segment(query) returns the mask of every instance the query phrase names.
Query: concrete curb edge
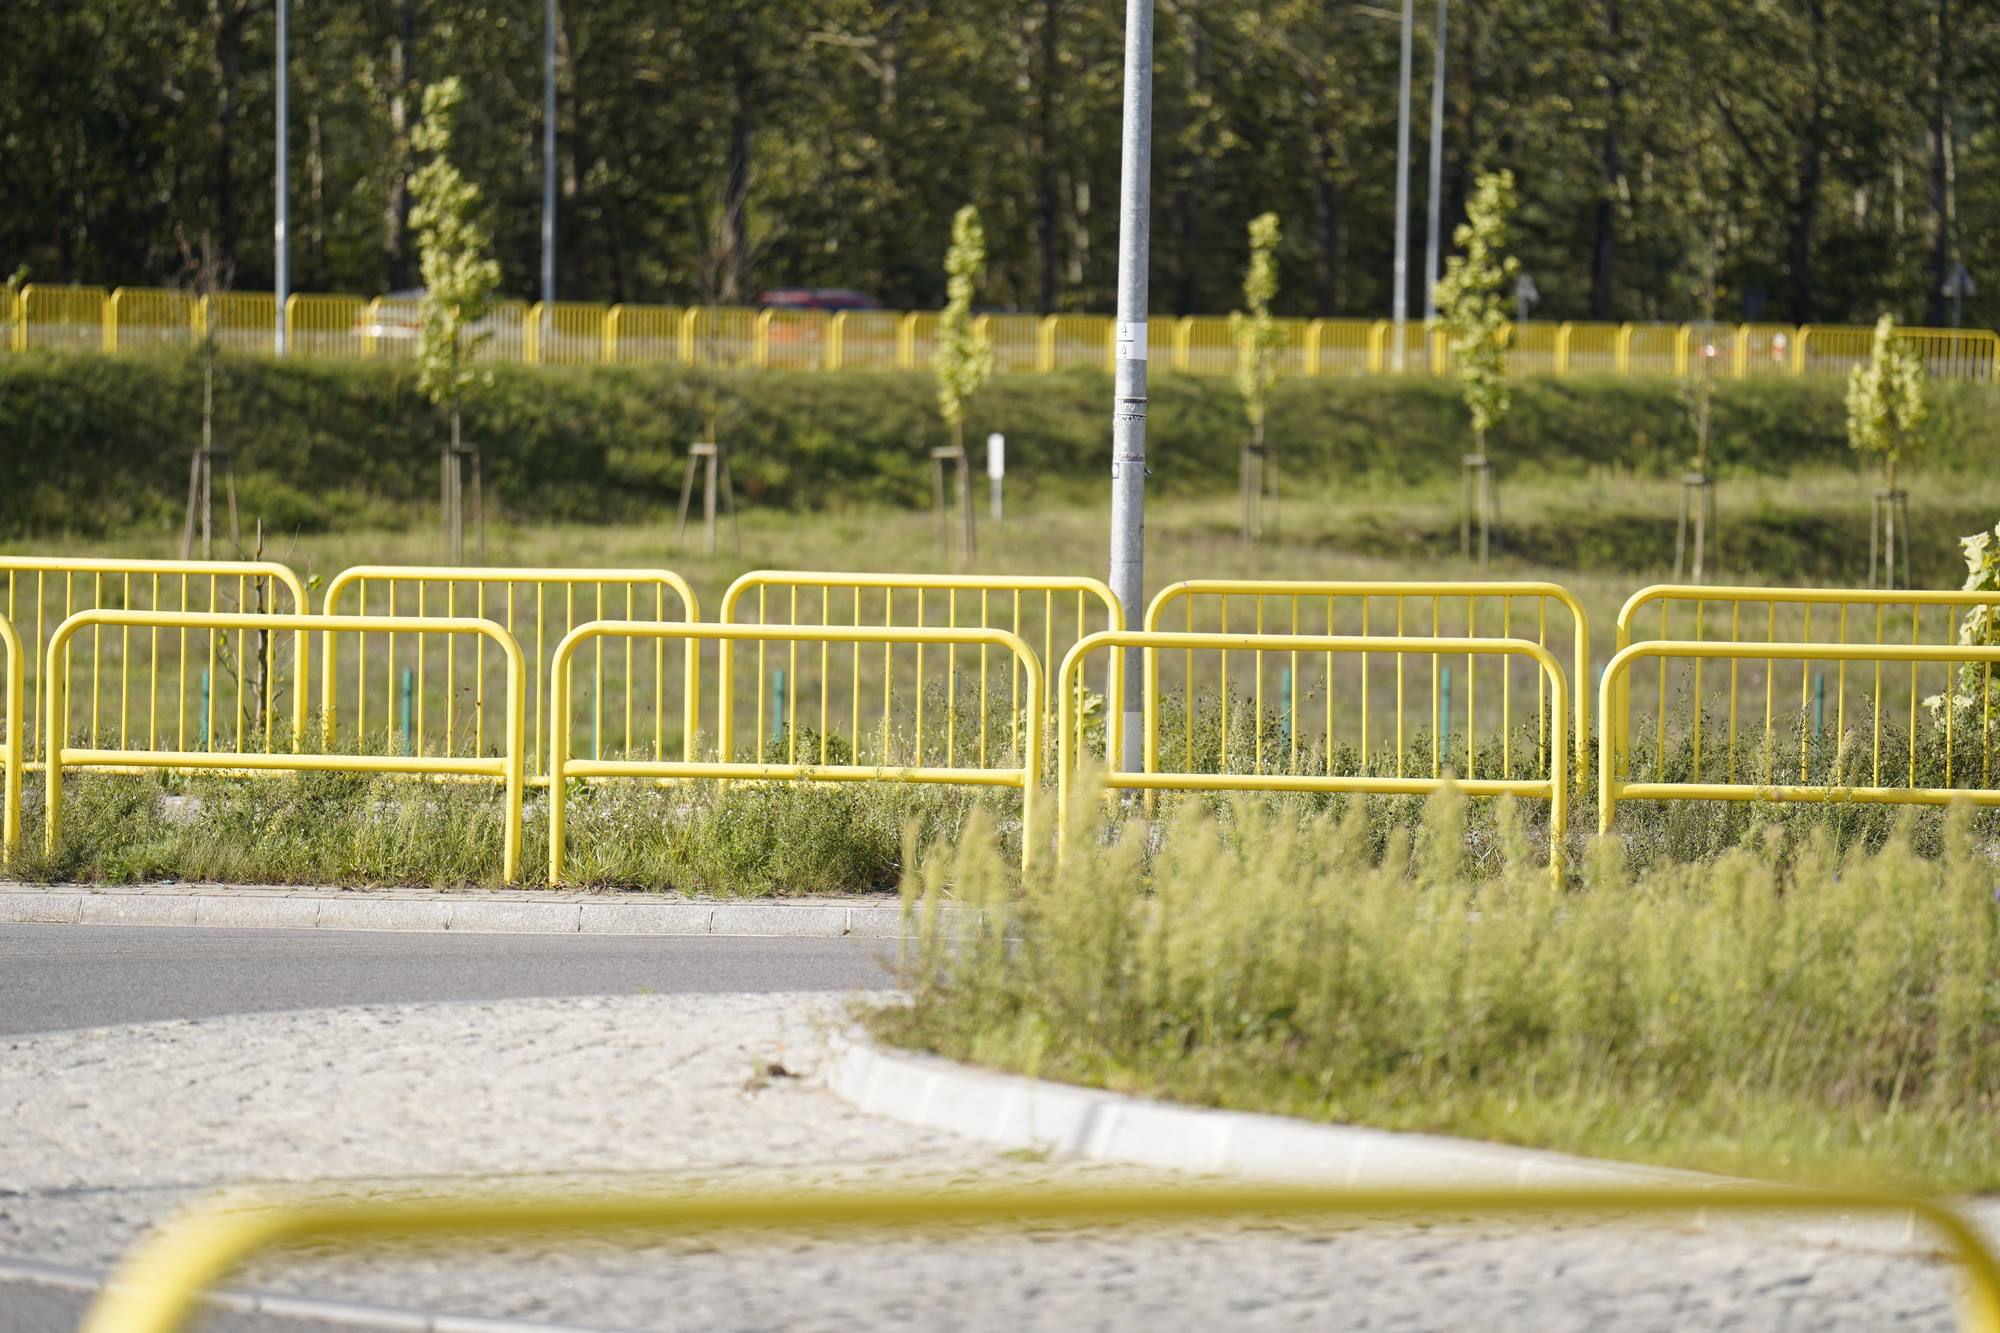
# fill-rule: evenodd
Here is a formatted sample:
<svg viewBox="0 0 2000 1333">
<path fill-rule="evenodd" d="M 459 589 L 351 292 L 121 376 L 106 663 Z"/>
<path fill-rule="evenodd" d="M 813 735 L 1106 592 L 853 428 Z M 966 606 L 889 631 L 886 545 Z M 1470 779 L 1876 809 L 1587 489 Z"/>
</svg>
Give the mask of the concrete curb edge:
<svg viewBox="0 0 2000 1333">
<path fill-rule="evenodd" d="M 826 1086 L 860 1111 L 1006 1148 L 1194 1174 L 1227 1174 L 1280 1183 L 1370 1187 L 1468 1185 L 1730 1185 L 1732 1179 L 1698 1172 L 1596 1159 L 1496 1143 L 1166 1103 L 1123 1094 L 973 1068 L 931 1055 L 882 1049 L 857 1030 L 830 1034 Z M 1933 1248 L 1912 1214 L 1893 1217 L 1789 1217 L 1781 1220 L 1787 1234 L 1819 1243 L 1900 1250 Z M 1718 1224 L 1706 1213 L 1693 1221 L 1705 1231 Z M 1732 1218 L 1728 1226 L 1755 1224 Z"/>
<path fill-rule="evenodd" d="M 901 938 L 904 932 L 902 907 L 896 902 L 714 902 L 660 898 L 483 898 L 438 894 L 402 897 L 364 893 L 333 894 L 274 891 L 101 892 L 0 887 L 0 924 L 65 924 L 533 934 Z"/>
</svg>

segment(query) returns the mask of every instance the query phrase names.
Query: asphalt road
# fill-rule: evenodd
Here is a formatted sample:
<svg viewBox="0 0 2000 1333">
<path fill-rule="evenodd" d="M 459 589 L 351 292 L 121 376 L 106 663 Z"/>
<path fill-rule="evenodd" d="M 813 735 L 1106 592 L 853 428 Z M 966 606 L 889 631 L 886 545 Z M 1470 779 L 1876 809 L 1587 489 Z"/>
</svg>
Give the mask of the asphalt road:
<svg viewBox="0 0 2000 1333">
<path fill-rule="evenodd" d="M 176 927 L 0 925 L 0 1036 L 129 1023 L 352 1005 L 468 1001 L 539 997 L 856 989 L 884 985 L 893 942 L 851 938 L 645 937 L 310 931 Z"/>
</svg>

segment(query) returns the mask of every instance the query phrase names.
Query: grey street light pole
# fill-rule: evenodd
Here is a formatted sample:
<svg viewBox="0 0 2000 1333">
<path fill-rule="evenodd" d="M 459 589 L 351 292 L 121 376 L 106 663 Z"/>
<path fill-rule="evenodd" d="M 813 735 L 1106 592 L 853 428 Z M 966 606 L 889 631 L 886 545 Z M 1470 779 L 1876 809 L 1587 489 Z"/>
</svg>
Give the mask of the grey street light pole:
<svg viewBox="0 0 2000 1333">
<path fill-rule="evenodd" d="M 279 357 L 287 353 L 286 308 L 289 296 L 288 231 L 289 200 L 287 127 L 288 123 L 288 0 L 276 0 L 276 52 L 275 85 L 276 100 L 275 173 L 274 293 L 275 311 L 274 350 Z"/>
<path fill-rule="evenodd" d="M 1427 325 L 1435 320 L 1437 313 L 1435 289 L 1440 272 L 1441 253 L 1441 186 L 1443 126 L 1445 99 L 1447 0 L 1437 0 L 1431 97 L 1431 121 L 1429 150 L 1428 207 L 1425 273 L 1425 318 Z"/>
<path fill-rule="evenodd" d="M 1154 0 L 1127 0 L 1116 322 L 1116 356 L 1113 421 L 1110 586 L 1123 608 L 1126 625 L 1137 627 L 1144 622 L 1144 503 L 1148 352 L 1147 331 Z M 1126 650 L 1119 767 L 1136 772 L 1141 766 L 1142 714 L 1137 706 L 1142 670 L 1139 650 Z"/>
<path fill-rule="evenodd" d="M 1412 70 L 1413 0 L 1403 0 L 1401 18 L 1399 102 L 1395 202 L 1395 224 L 1392 303 L 1393 321 L 1392 369 L 1397 372 L 1404 370 L 1408 293 L 1407 268 L 1408 246 L 1408 197 Z"/>
<path fill-rule="evenodd" d="M 556 44 L 557 0 L 546 0 L 544 124 L 543 128 L 544 168 L 544 192 L 541 234 L 542 251 L 541 296 L 546 304 L 556 300 L 555 277 L 556 148 Z"/>
</svg>

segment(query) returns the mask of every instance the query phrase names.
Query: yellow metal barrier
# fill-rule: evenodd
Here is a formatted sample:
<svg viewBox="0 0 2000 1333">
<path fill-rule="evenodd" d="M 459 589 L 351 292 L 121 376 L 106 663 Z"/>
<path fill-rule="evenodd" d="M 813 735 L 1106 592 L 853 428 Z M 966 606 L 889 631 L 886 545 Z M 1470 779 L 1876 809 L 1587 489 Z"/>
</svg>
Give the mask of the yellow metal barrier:
<svg viewBox="0 0 2000 1333">
<path fill-rule="evenodd" d="M 1266 768 L 1262 756 L 1263 714 L 1258 711 L 1256 768 L 1249 772 L 1229 770 L 1163 772 L 1158 769 L 1159 659 L 1164 650 L 1270 653 L 1326 657 L 1328 714 L 1330 718 L 1334 657 L 1359 657 L 1365 666 L 1368 655 L 1464 655 L 1469 663 L 1477 656 L 1527 659 L 1538 668 L 1552 702 L 1546 777 L 1480 777 L 1473 770 L 1468 746 L 1468 772 L 1455 784 L 1471 796 L 1517 795 L 1550 800 L 1550 870 L 1559 875 L 1568 801 L 1567 685 L 1557 661 L 1542 645 L 1519 639 L 1384 637 L 1236 633 L 1110 632 L 1091 635 L 1070 649 L 1058 674 L 1059 720 L 1058 787 L 1062 820 L 1068 819 L 1070 787 L 1078 762 L 1073 736 L 1071 683 L 1092 651 L 1132 647 L 1143 650 L 1145 772 L 1135 774 L 1112 767 L 1101 777 L 1107 789 L 1328 792 L 1417 795 L 1435 792 L 1453 780 L 1434 744 L 1431 774 L 1413 777 L 1404 772 L 1399 752 L 1397 775 L 1376 775 L 1365 755 L 1356 772 L 1338 773 L 1330 734 L 1317 773 L 1302 765 L 1296 707 L 1289 736 L 1280 735 L 1280 749 L 1289 744 L 1290 761 L 1284 770 Z M 1433 695 L 1432 734 L 1438 737 L 1443 714 Z"/>
<path fill-rule="evenodd" d="M 196 305 L 194 316 L 196 335 L 212 334 L 220 347 L 231 352 L 269 354 L 274 353 L 277 321 L 275 295 L 269 292 L 219 292 L 202 298 Z"/>
<path fill-rule="evenodd" d="M 212 770 L 231 772 L 324 771 L 492 776 L 505 782 L 507 804 L 503 834 L 503 876 L 509 883 L 518 878 L 523 776 L 524 672 L 519 646 L 499 626 L 485 620 L 353 616 L 259 615 L 102 610 L 82 611 L 64 621 L 51 639 L 44 665 L 47 681 L 46 845 L 52 853 L 59 841 L 65 768 Z M 477 635 L 495 644 L 507 661 L 506 685 L 509 701 L 504 751 L 495 757 L 459 758 L 412 754 L 379 756 L 288 751 L 278 745 L 274 686 L 267 672 L 262 750 L 254 747 L 240 717 L 227 745 L 212 717 L 198 749 L 167 751 L 71 746 L 67 686 L 70 641 L 82 632 L 98 628 L 189 631 L 214 639 L 222 632 L 293 631 L 303 644 L 310 633 L 359 634 Z M 306 734 L 308 694 L 303 672 L 292 680 L 291 740 L 295 746 Z M 324 669 L 334 672 L 335 660 L 330 653 Z"/>
<path fill-rule="evenodd" d="M 26 284 L 19 292 L 19 315 L 14 328 L 15 351 L 45 348 L 90 351 L 104 350 L 106 340 L 106 304 L 109 296 L 101 286 Z"/>
<path fill-rule="evenodd" d="M 896 369 L 899 364 L 900 328 L 903 316 L 894 312 L 845 310 L 835 313 L 829 322 L 828 337 L 828 369 L 833 370 L 862 369 Z"/>
<path fill-rule="evenodd" d="M 552 660 L 557 639 L 583 622 L 613 619 L 666 621 L 675 608 L 684 622 L 700 621 L 699 599 L 684 577 L 667 570 L 393 566 L 356 566 L 336 574 L 324 590 L 324 614 L 383 614 L 411 618 L 472 616 L 501 624 L 533 665 L 530 780 L 545 782 L 544 742 L 552 729 L 542 714 L 545 668 Z M 485 754 L 487 746 L 486 671 L 483 656 L 462 662 L 448 641 L 444 655 L 426 654 L 420 639 L 415 657 L 403 661 L 409 672 L 410 719 L 400 729 L 396 712 L 401 685 L 394 637 L 389 637 L 381 660 L 361 671 L 357 680 L 357 738 L 366 738 L 370 710 L 368 680 L 379 669 L 383 686 L 378 727 L 386 741 L 404 733 L 442 754 Z M 647 729 L 656 759 L 668 751 L 669 673 L 661 644 L 650 663 L 634 655 L 630 642 L 608 676 L 603 646 L 598 644 L 590 699 L 593 754 L 601 753 L 608 738 L 623 753 L 645 749 Z M 699 658 L 692 640 L 685 649 L 681 749 L 692 759 L 698 722 Z M 336 676 L 330 660 L 322 679 L 322 714 L 331 723 Z M 622 729 L 606 735 L 607 710 L 615 722 L 622 712 Z M 637 713 L 650 715 L 649 728 Z"/>
<path fill-rule="evenodd" d="M 1094 578 L 1066 576 L 940 575 L 760 570 L 740 575 L 724 593 L 716 619 L 723 624 L 737 623 L 741 613 L 748 623 L 817 626 L 835 625 L 896 627 L 901 597 L 903 622 L 917 628 L 1002 628 L 1040 648 L 1040 662 L 1056 661 L 1059 651 L 1087 636 L 1095 621 L 1112 630 L 1125 628 L 1122 607 L 1106 585 Z M 1019 745 L 1021 673 L 1017 667 L 1009 673 L 1007 697 L 1011 744 Z M 795 696 L 802 682 L 795 644 L 786 659 L 789 694 L 782 711 L 790 726 L 796 723 Z M 915 664 L 920 687 L 914 706 L 914 743 L 921 753 L 925 743 L 925 703 L 921 690 L 924 654 L 919 646 Z M 982 727 L 989 711 L 988 656 L 983 649 L 979 661 L 980 692 L 977 707 Z M 731 758 L 737 720 L 732 709 L 719 719 L 722 756 Z M 1115 654 L 1105 680 L 1105 699 L 1121 695 L 1122 659 Z M 857 648 L 850 713 L 858 718 L 862 671 Z M 956 749 L 957 708 L 946 709 L 946 749 Z M 766 704 L 760 689 L 755 702 L 755 736 L 765 736 Z M 1057 710 L 1046 678 L 1039 709 L 1046 720 Z M 1116 715 L 1107 719 L 1108 743 L 1116 753 L 1122 722 Z M 725 640 L 720 647 L 721 670 L 727 675 L 733 667 L 733 644 Z M 771 666 L 760 642 L 756 664 L 757 680 L 764 681 Z M 948 678 L 956 681 L 960 664 L 955 650 L 947 650 Z M 820 735 L 827 734 L 827 700 L 822 687 Z M 888 711 L 890 680 L 885 669 L 880 685 Z M 1080 704 L 1085 701 L 1086 684 L 1080 678 L 1076 684 Z M 820 662 L 817 673 L 824 688 L 828 664 Z"/>
<path fill-rule="evenodd" d="M 89 608 L 254 613 L 311 611 L 304 586 L 290 567 L 272 562 L 180 561 L 0 555 L 0 575 L 5 585 L 5 615 L 27 637 L 30 692 L 25 757 L 30 770 L 38 769 L 46 744 L 40 729 L 43 683 L 42 662 L 53 631 L 67 617 Z M 234 683 L 233 716 L 256 710 L 257 683 L 239 654 L 212 640 L 204 653 L 190 654 L 186 633 L 162 635 L 156 628 L 135 636 L 129 627 L 109 636 L 96 627 L 91 634 L 89 737 L 94 746 L 115 721 L 117 749 L 133 747 L 189 749 L 191 711 L 197 737 Z M 308 661 L 306 637 L 297 634 L 289 668 L 302 675 Z M 285 671 L 284 655 L 274 652 L 267 675 Z"/>
<path fill-rule="evenodd" d="M 536 302 L 524 311 L 522 326 L 522 358 L 526 364 L 595 364 L 612 359 L 607 355 L 609 307 L 594 303 L 562 302 L 548 303 Z"/>
<path fill-rule="evenodd" d="M 107 303 L 103 350 L 113 353 L 157 350 L 164 346 L 186 347 L 192 337 L 195 319 L 195 303 L 187 292 L 165 289 L 120 287 L 111 293 Z"/>
<path fill-rule="evenodd" d="M 1019 788 L 1022 793 L 1022 854 L 1024 871 L 1033 859 L 1036 830 L 1035 809 L 1041 783 L 1041 746 L 1030 739 L 1041 735 L 1043 684 L 1041 664 L 1021 638 L 1003 630 L 979 628 L 936 629 L 862 626 L 765 626 L 597 621 L 573 628 L 557 646 L 551 669 L 550 708 L 553 730 L 550 758 L 550 883 L 563 883 L 569 780 L 625 776 L 629 778 L 920 782 Z M 718 760 L 572 759 L 571 661 L 584 644 L 609 637 L 685 641 L 691 652 L 698 641 L 720 642 L 725 655 L 717 692 Z M 1011 767 L 989 767 L 985 718 L 981 717 L 976 751 L 969 737 L 961 749 L 977 766 L 960 763 L 961 748 L 949 741 L 939 765 L 921 745 L 901 761 L 895 745 L 889 680 L 893 674 L 892 650 L 899 646 L 979 650 L 983 662 L 990 648 L 1005 652 L 1024 678 L 1021 731 L 1008 751 Z M 733 680 L 726 653 L 740 641 L 791 643 L 818 644 L 821 650 L 821 717 L 817 761 L 799 762 L 797 723 L 787 727 L 790 738 L 786 762 L 735 761 L 729 722 L 734 713 Z M 852 726 L 845 763 L 832 747 L 827 703 L 832 662 L 829 649 L 834 645 L 851 645 L 854 677 Z M 864 765 L 861 691 L 862 647 L 878 645 L 884 650 L 884 692 L 876 763 Z M 918 665 L 918 699 L 924 685 Z M 956 715 L 955 694 L 947 710 Z"/>
<path fill-rule="evenodd" d="M 1806 589 L 1724 585 L 1652 585 L 1633 594 L 1619 611 L 1615 645 L 1622 650 L 1646 633 L 1656 640 L 1707 642 L 1824 643 L 1866 651 L 1835 660 L 1834 738 L 1846 736 L 1849 695 L 1861 685 L 1850 685 L 1846 661 L 1872 661 L 1875 646 L 1924 643 L 1926 612 L 1937 609 L 1931 642 L 1948 648 L 1957 645 L 1965 612 L 1987 608 L 1986 645 L 1996 642 L 1992 613 L 2000 608 L 2000 592 L 1852 589 Z M 1823 683 L 1817 696 L 1812 674 L 1801 668 L 1796 697 L 1787 686 L 1781 710 L 1777 665 L 1785 656 L 1772 651 L 1731 657 L 1727 677 L 1727 778 L 1736 781 L 1742 691 L 1763 694 L 1764 727 L 1755 734 L 1761 752 L 1778 735 L 1778 716 L 1795 696 L 1798 721 L 1825 709 Z M 1903 720 L 1914 748 L 1919 728 L 1920 691 L 1914 665 L 1904 680 L 1884 680 L 1878 664 L 1870 695 L 1878 761 L 1884 710 Z M 1657 657 L 1653 760 L 1656 773 L 1667 763 L 1669 658 Z M 1698 781 L 1704 756 L 1705 710 L 1698 706 L 1689 712 L 1686 728 L 1693 777 Z M 1697 705 L 1704 701 L 1704 658 L 1694 657 L 1688 672 L 1691 697 Z M 1631 711 L 1629 670 L 1619 676 L 1618 718 L 1627 727 Z M 1809 731 L 1799 732 L 1802 783 L 1813 763 L 1815 739 Z M 1627 736 L 1618 751 L 1627 763 L 1633 757 Z M 1915 786 L 1914 758 L 1908 780 Z"/>
<path fill-rule="evenodd" d="M 1249 600 L 1247 621 L 1240 610 L 1235 631 L 1255 634 L 1317 632 L 1332 635 L 1421 635 L 1426 627 L 1433 638 L 1461 625 L 1466 638 L 1515 638 L 1517 608 L 1538 645 L 1548 647 L 1550 603 L 1567 615 L 1575 689 L 1575 780 L 1581 782 L 1588 772 L 1590 628 L 1587 612 L 1573 593 L 1558 584 L 1536 581 L 1466 581 L 1429 583 L 1382 581 L 1278 581 L 1199 579 L 1167 585 L 1149 603 L 1143 627 L 1147 632 L 1231 632 L 1231 604 Z M 1294 762 L 1302 733 L 1299 704 L 1306 692 L 1295 653 L 1290 660 L 1291 689 L 1281 691 Z M 1372 762 L 1369 659 L 1363 656 L 1359 674 L 1360 715 L 1354 732 L 1363 762 Z M 1397 774 L 1403 774 L 1406 665 L 1399 656 L 1393 674 Z M 1503 670 L 1500 681 L 1504 773 L 1512 776 L 1513 707 L 1511 673 Z M 1441 758 L 1440 661 L 1428 652 L 1434 764 Z M 1474 712 L 1477 678 L 1469 666 L 1466 681 L 1466 776 L 1476 776 Z M 1537 683 L 1537 766 L 1546 766 L 1549 698 Z M 1227 714 L 1230 688 L 1228 653 L 1222 655 L 1219 680 L 1224 705 L 1221 737 L 1223 766 L 1230 764 Z M 1263 658 L 1253 657 L 1252 706 L 1262 725 L 1266 683 Z M 1193 718 L 1195 677 L 1191 652 L 1185 656 L 1184 713 Z M 1335 733 L 1331 690 L 1325 700 L 1323 733 L 1330 747 Z M 1262 731 L 1254 737 L 1255 761 L 1262 765 Z M 1181 606 L 1180 626 L 1168 623 L 1175 602 Z M 1158 703 L 1150 690 L 1144 704 L 1150 710 Z M 1192 767 L 1192 734 L 1190 730 L 1187 761 Z M 1266 614 L 1275 600 L 1277 615 Z"/>
<path fill-rule="evenodd" d="M 830 317 L 826 311 L 769 308 L 756 312 L 754 361 L 761 368 L 799 370 L 824 369 L 829 337 Z"/>
<path fill-rule="evenodd" d="M 1079 314 L 1062 314 L 1048 317 L 1044 322 L 1041 335 L 1045 340 L 1044 362 L 1052 371 L 1078 367 L 1099 370 L 1108 369 L 1115 350 L 1113 338 L 1113 321 L 1108 316 Z"/>
<path fill-rule="evenodd" d="M 1688 1218 L 1723 1212 L 1748 1216 L 1862 1214 L 1922 1223 L 1956 1254 L 1964 1268 L 1963 1326 L 1972 1333 L 2000 1333 L 2000 1268 L 1976 1226 L 1954 1206 L 1885 1190 L 1748 1185 L 1403 1187 L 1379 1188 L 1192 1182 L 1169 1186 L 939 1187 L 930 1183 L 891 1190 L 857 1188 L 583 1196 L 476 1193 L 395 1201 L 272 1197 L 257 1206 L 236 1200 L 207 1202 L 150 1236 L 123 1261 L 87 1315 L 80 1333 L 179 1333 L 195 1315 L 203 1295 L 251 1257 L 280 1246 L 416 1236 L 500 1237 L 645 1231 L 663 1235 L 708 1236 L 718 1232 L 868 1228 L 931 1236 L 950 1227 L 1124 1226 L 1175 1222 L 1462 1221 L 1468 1218 Z"/>
<path fill-rule="evenodd" d="M 676 307 L 620 304 L 611 307 L 605 319 L 605 362 L 616 364 L 665 364 L 680 360 L 680 331 L 686 312 Z"/>
<path fill-rule="evenodd" d="M 4 727 L 4 736 L 0 736 L 0 802 L 5 806 L 0 811 L 0 868 L 8 866 L 19 847 L 21 826 L 20 809 L 23 773 L 28 742 L 23 727 L 25 684 L 24 648 L 17 632 L 6 617 L 0 615 L 0 648 L 6 652 L 5 695 L 0 704 L 0 727 Z"/>
<path fill-rule="evenodd" d="M 547 308 L 500 300 L 469 330 L 478 360 L 534 364 L 665 363 L 792 369 L 929 369 L 936 359 L 936 312 L 841 311 L 557 303 Z M 1866 356 L 1873 329 L 1857 326 L 1759 324 L 1626 324 L 1528 321 L 1512 329 L 1510 374 L 1689 374 L 1701 348 L 1712 348 L 1715 373 L 1730 377 L 1840 374 Z M 219 292 L 204 315 L 189 294 L 156 289 L 29 284 L 0 316 L 6 347 L 122 351 L 180 340 L 212 326 L 231 350 L 270 351 L 274 321 L 269 293 Z M 408 297 L 295 294 L 285 307 L 289 348 L 297 356 L 406 357 L 412 353 L 419 324 L 417 301 Z M 1078 366 L 1107 370 L 1115 354 L 1112 319 L 1102 314 L 1018 314 L 979 316 L 1002 372 L 1047 372 Z M 1280 319 L 1279 373 L 1288 376 L 1381 374 L 1397 367 L 1389 320 Z M 1148 323 L 1155 371 L 1222 376 L 1233 372 L 1238 354 L 1227 316 L 1151 316 Z M 1933 379 L 1992 383 L 2000 378 L 2000 334 L 1982 329 L 1901 328 L 1897 333 L 1918 349 Z M 1403 373 L 1445 374 L 1449 369 L 1449 341 L 1441 328 L 1409 320 L 1404 328 Z M 184 321 L 170 313 L 184 302 L 192 311 Z"/>
<path fill-rule="evenodd" d="M 680 346 L 680 361 L 686 365 L 714 368 L 748 367 L 754 363 L 757 349 L 756 324 L 758 311 L 740 308 L 690 307 L 683 313 Z"/>
<path fill-rule="evenodd" d="M 1306 373 L 1315 376 L 1354 376 L 1370 373 L 1372 321 L 1349 319 L 1319 319 L 1312 321 L 1309 333 L 1310 349 Z"/>
<path fill-rule="evenodd" d="M 2000 805 L 2000 791 L 1992 787 L 1995 726 L 1992 689 L 2000 645 L 1962 646 L 1653 640 L 1623 648 L 1608 663 L 1601 686 L 1599 833 L 1608 833 L 1619 799 L 1678 799 L 1854 802 L 1880 804 L 1941 805 L 1961 800 L 1980 805 Z M 1648 658 L 1699 663 L 1718 659 L 1732 664 L 1725 782 L 1701 782 L 1699 685 L 1693 690 L 1694 746 L 1690 781 L 1666 781 L 1663 749 L 1653 782 L 1631 782 L 1625 777 L 1631 756 L 1630 692 L 1625 684 L 1634 665 Z M 1779 780 L 1775 746 L 1779 725 L 1772 706 L 1777 662 L 1841 663 L 1840 711 L 1833 745 L 1821 761 L 1822 781 L 1812 782 L 1812 741 L 1803 707 L 1797 722 L 1800 754 L 1798 783 Z M 1738 718 L 1735 687 L 1736 667 L 1745 660 L 1767 664 L 1766 707 L 1760 741 L 1762 781 L 1738 782 Z M 1884 725 L 1884 664 L 1909 664 L 1909 718 L 1907 786 L 1882 786 Z M 1868 785 L 1852 781 L 1847 767 L 1845 663 L 1873 664 L 1874 688 L 1870 695 L 1873 740 Z M 1941 707 L 1931 729 L 1943 744 L 1943 785 L 1920 785 L 1919 666 L 1942 665 Z M 1978 719 L 1966 718 L 1963 727 L 1977 726 L 1979 787 L 1953 786 L 1954 734 L 1961 709 L 1949 702 L 1961 687 L 1968 669 L 1975 682 Z M 1802 694 L 1807 673 L 1801 669 Z"/>
<path fill-rule="evenodd" d="M 297 293 L 288 297 L 286 305 L 287 351 L 291 356 L 355 358 L 364 355 L 367 304 L 355 296 Z"/>
</svg>

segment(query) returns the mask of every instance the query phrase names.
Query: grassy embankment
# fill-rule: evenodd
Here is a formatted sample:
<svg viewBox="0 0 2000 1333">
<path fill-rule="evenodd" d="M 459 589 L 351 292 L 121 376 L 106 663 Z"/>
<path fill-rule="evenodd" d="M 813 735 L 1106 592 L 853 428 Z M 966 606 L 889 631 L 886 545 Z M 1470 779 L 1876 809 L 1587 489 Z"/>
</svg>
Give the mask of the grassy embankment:
<svg viewBox="0 0 2000 1333">
<path fill-rule="evenodd" d="M 1358 805 L 1306 821 L 1247 801 L 1178 823 L 1160 840 L 1137 828 L 1015 888 L 1007 861 L 983 826 L 922 858 L 905 891 L 919 917 L 947 899 L 984 910 L 977 938 L 952 942 L 929 930 L 903 969 L 913 1002 L 871 1016 L 885 1039 L 988 1065 L 1172 1099 L 1384 1127 L 1472 1136 L 1602 1156 L 1769 1177 L 1877 1181 L 1945 1191 L 2000 1187 L 1992 1114 L 2000 1085 L 2000 999 L 1989 982 L 2000 950 L 1991 850 L 1957 817 L 1936 858 L 1919 855 L 1905 835 L 1840 852 L 1824 827 L 1803 837 L 1753 837 L 1713 858 L 1632 870 L 1615 841 L 1593 848 L 1577 885 L 1553 889 L 1513 811 L 1502 809 L 1489 841 L 1466 824 L 1462 797 L 1437 796 L 1419 827 L 1382 836 Z"/>
</svg>

